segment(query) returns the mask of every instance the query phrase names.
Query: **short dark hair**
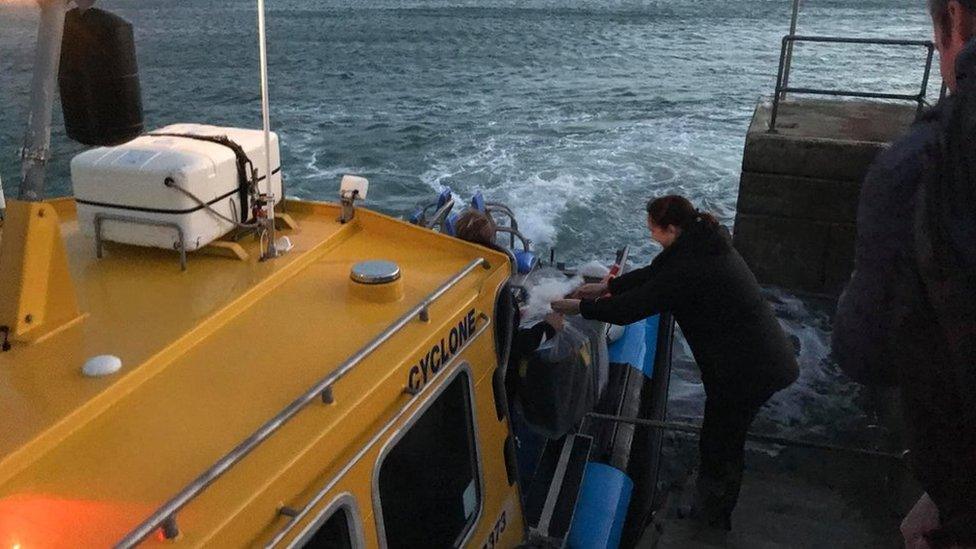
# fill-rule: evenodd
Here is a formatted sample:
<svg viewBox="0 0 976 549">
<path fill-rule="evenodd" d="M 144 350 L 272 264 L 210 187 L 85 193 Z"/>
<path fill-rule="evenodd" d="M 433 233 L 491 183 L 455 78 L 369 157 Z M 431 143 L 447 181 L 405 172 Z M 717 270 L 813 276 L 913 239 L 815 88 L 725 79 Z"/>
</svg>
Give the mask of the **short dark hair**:
<svg viewBox="0 0 976 549">
<path fill-rule="evenodd" d="M 936 16 L 945 13 L 948 9 L 949 0 L 927 0 L 928 5 L 931 15 Z M 963 7 L 971 11 L 976 11 L 976 0 L 958 0 Z"/>
<path fill-rule="evenodd" d="M 937 21 L 944 28 L 946 24 L 946 19 L 948 12 L 948 7 L 950 0 L 927 0 L 929 10 L 933 20 Z M 976 0 L 958 0 L 961 5 L 968 11 L 972 13 L 976 13 Z"/>
</svg>

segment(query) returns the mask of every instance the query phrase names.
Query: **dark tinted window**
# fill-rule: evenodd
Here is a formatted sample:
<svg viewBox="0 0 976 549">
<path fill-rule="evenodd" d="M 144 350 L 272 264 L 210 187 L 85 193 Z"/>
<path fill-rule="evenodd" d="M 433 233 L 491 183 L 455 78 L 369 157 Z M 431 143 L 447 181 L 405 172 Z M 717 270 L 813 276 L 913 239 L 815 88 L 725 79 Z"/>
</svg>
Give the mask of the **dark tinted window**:
<svg viewBox="0 0 976 549">
<path fill-rule="evenodd" d="M 303 547 L 313 549 L 352 549 L 352 544 L 350 523 L 349 516 L 345 508 L 340 508 L 333 513 L 315 532 L 305 543 Z"/>
<path fill-rule="evenodd" d="M 470 382 L 468 372 L 461 372 L 396 444 L 383 461 L 379 474 L 379 492 L 385 538 L 389 548 L 449 547 L 458 545 L 476 518 L 481 503 L 469 387 Z"/>
</svg>

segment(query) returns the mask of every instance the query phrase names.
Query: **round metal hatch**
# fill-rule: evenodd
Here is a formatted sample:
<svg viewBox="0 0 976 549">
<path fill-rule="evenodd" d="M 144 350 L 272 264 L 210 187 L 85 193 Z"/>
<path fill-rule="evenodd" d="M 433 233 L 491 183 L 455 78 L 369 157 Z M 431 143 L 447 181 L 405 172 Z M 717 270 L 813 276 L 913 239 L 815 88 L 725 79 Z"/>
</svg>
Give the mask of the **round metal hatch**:
<svg viewBox="0 0 976 549">
<path fill-rule="evenodd" d="M 395 263 L 391 261 L 381 260 L 369 260 L 357 263 L 352 267 L 350 275 L 351 279 L 357 283 L 373 285 L 393 282 L 399 279 L 401 274 L 399 266 Z"/>
</svg>

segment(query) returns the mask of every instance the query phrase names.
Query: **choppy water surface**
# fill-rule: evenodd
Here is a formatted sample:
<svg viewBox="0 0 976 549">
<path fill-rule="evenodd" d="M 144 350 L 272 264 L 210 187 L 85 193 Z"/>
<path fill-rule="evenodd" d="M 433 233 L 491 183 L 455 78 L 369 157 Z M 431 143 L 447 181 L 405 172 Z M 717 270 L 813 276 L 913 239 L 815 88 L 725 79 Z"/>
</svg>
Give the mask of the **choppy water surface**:
<svg viewBox="0 0 976 549">
<path fill-rule="evenodd" d="M 513 206 L 529 236 L 544 250 L 556 246 L 560 258 L 570 261 L 611 258 L 613 249 L 629 242 L 642 262 L 656 251 L 648 244 L 641 208 L 648 196 L 675 192 L 684 194 L 732 225 L 744 134 L 757 99 L 773 89 L 781 36 L 787 31 L 790 2 L 786 0 L 464 0 L 454 1 L 380 0 L 366 2 L 270 0 L 268 14 L 272 125 L 282 138 L 284 169 L 290 195 L 332 200 L 341 173 L 358 173 L 371 179 L 370 206 L 400 216 L 447 184 L 463 198 L 477 190 Z M 98 4 L 121 14 L 135 24 L 147 127 L 182 121 L 260 127 L 254 2 L 242 0 L 182 0 L 178 2 L 103 0 Z M 778 315 L 801 345 L 802 379 L 794 388 L 777 396 L 760 423 L 763 430 L 830 439 L 860 430 L 867 421 L 855 406 L 858 389 L 844 380 L 826 358 L 829 345 L 829 310 L 773 290 Z M 923 55 L 919 49 L 799 45 L 793 83 L 911 93 L 921 80 Z M 0 3 L 0 172 L 10 194 L 18 176 L 17 150 L 25 124 L 30 65 L 36 27 L 34 8 Z M 929 25 L 922 0 L 812 0 L 804 3 L 800 33 L 927 39 Z M 672 414 L 683 417 L 701 416 L 702 391 L 687 349 L 680 349 L 672 389 Z M 67 141 L 57 112 L 54 139 L 56 153 L 48 188 L 51 194 L 70 193 L 66 161 L 82 147 Z"/>
</svg>

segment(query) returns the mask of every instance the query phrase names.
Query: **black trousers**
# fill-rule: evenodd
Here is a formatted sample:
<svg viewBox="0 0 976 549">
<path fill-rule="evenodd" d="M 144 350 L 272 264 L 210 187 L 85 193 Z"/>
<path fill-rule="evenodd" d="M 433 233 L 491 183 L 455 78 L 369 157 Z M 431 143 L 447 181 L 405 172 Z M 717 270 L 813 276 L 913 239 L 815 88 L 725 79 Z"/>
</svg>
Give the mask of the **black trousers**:
<svg viewBox="0 0 976 549">
<path fill-rule="evenodd" d="M 737 503 L 741 486 L 744 463 L 744 449 L 747 432 L 760 409 L 775 391 L 750 389 L 738 390 L 724 388 L 717 390 L 705 388 L 707 393 L 702 431 L 700 439 L 700 464 L 696 487 L 694 512 L 696 517 L 710 526 L 727 530 L 731 529 L 731 515 Z"/>
</svg>

